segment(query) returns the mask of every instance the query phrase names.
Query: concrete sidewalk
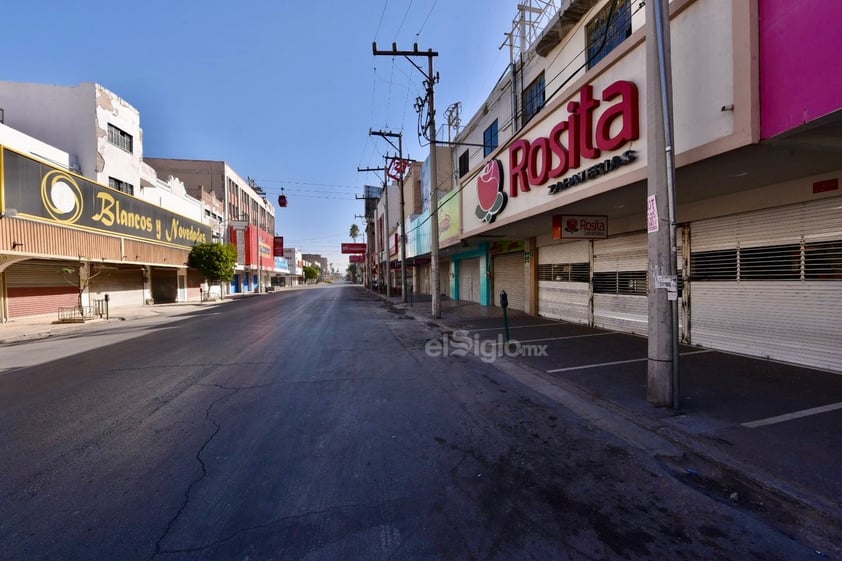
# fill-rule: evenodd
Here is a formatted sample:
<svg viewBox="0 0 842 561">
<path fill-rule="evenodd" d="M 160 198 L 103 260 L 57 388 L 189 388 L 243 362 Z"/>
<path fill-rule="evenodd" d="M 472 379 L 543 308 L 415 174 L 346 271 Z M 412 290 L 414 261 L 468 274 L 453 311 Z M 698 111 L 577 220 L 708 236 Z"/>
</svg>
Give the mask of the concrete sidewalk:
<svg viewBox="0 0 842 561">
<path fill-rule="evenodd" d="M 531 370 L 534 375 L 602 407 L 607 415 L 616 416 L 654 433 L 684 451 L 682 457 L 661 459 L 684 482 L 771 520 L 780 527 L 814 545 L 819 554 L 842 560 L 842 375 L 685 345 L 680 347 L 680 409 L 652 407 L 646 400 L 647 346 L 646 338 L 508 311 L 509 339 L 525 347 L 543 348 L 547 356 L 506 356 L 500 362 L 514 362 Z M 430 296 L 413 295 L 412 305 L 394 297 L 386 301 L 402 312 L 441 328 L 443 335 L 474 341 L 473 350 L 487 340 L 486 351 L 504 340 L 503 309 L 442 298 L 440 320 L 432 320 Z"/>
</svg>

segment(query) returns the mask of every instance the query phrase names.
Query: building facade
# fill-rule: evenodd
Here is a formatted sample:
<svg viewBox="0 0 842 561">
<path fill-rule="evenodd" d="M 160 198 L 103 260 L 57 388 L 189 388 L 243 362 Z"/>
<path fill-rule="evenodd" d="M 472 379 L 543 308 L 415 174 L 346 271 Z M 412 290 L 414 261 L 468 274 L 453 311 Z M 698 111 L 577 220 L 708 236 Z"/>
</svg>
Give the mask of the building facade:
<svg viewBox="0 0 842 561">
<path fill-rule="evenodd" d="M 838 183 L 842 170 L 842 62 L 824 29 L 842 15 L 840 6 L 816 0 L 795 4 L 782 0 L 674 0 L 669 3 L 671 44 L 678 277 L 673 296 L 678 300 L 680 339 L 686 343 L 842 372 L 842 198 Z M 652 207 L 668 203 L 647 198 L 647 98 L 660 94 L 647 89 L 645 9 L 632 0 L 576 0 L 569 2 L 521 3 L 510 35 L 511 65 L 478 112 L 457 137 L 452 157 L 461 224 L 449 246 L 446 238 L 441 242 L 442 270 L 448 270 L 453 298 L 499 306 L 501 291 L 507 292 L 509 306 L 536 315 L 633 333 L 648 333 L 648 296 L 661 281 L 650 265 L 647 236 L 662 225 Z M 438 206 L 439 223 L 446 222 L 444 205 Z M 417 255 L 430 254 L 420 243 Z"/>
<path fill-rule="evenodd" d="M 3 320 L 22 316 L 56 312 L 58 308 L 78 308 L 81 313 L 98 302 L 107 301 L 110 308 L 160 302 L 199 300 L 201 279 L 185 265 L 192 245 L 210 239 L 210 231 L 201 221 L 201 202 L 188 196 L 176 181 L 161 182 L 142 162 L 142 136 L 137 109 L 98 84 L 89 83 L 74 87 L 1 82 L 0 103 L 7 126 L 3 126 L 1 173 L 0 264 Z"/>
<path fill-rule="evenodd" d="M 146 158 L 145 162 L 159 174 L 176 177 L 183 181 L 188 193 L 201 201 L 217 199 L 213 204 L 205 204 L 206 218 L 212 227 L 214 238 L 223 243 L 231 243 L 238 248 L 238 260 L 235 276 L 229 288 L 230 293 L 262 292 L 272 284 L 272 278 L 275 274 L 275 260 L 273 254 L 273 247 L 275 228 L 274 208 L 261 188 L 249 179 L 244 179 L 224 161 L 156 158 Z"/>
</svg>

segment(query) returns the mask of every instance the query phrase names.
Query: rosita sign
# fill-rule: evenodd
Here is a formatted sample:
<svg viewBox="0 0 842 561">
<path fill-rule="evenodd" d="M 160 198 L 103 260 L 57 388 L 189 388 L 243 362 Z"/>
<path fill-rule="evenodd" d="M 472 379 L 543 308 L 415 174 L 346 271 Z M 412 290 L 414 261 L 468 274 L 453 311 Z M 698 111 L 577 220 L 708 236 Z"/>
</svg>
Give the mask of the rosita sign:
<svg viewBox="0 0 842 561">
<path fill-rule="evenodd" d="M 617 81 L 605 88 L 598 99 L 594 95 L 594 88 L 589 84 L 580 89 L 578 101 L 570 101 L 567 105 L 568 116 L 553 127 L 549 135 L 529 140 L 520 138 L 509 145 L 509 195 L 517 198 L 519 191 L 530 191 L 532 187 L 545 186 L 548 181 L 561 178 L 570 172 L 587 165 L 586 169 L 548 186 L 550 193 L 558 193 L 569 187 L 597 177 L 636 160 L 636 153 L 631 150 L 597 163 L 602 157 L 602 152 L 612 152 L 640 137 L 638 91 L 635 84 L 629 81 Z M 610 103 L 597 118 L 596 111 L 606 103 Z M 582 162 L 595 162 L 590 165 Z"/>
</svg>

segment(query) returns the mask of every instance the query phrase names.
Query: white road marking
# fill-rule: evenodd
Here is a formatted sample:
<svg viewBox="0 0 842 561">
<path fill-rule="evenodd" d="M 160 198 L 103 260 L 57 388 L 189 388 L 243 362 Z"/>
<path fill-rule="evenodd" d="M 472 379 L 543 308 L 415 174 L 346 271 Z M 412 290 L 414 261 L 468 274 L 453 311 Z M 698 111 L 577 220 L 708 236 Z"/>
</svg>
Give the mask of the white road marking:
<svg viewBox="0 0 842 561">
<path fill-rule="evenodd" d="M 605 332 L 607 333 L 599 333 L 578 335 L 536 339 L 530 340 L 517 340 L 518 343 L 531 343 L 547 341 L 563 340 L 597 336 L 610 335 L 615 333 Z M 496 341 L 494 344 L 497 345 Z"/>
<path fill-rule="evenodd" d="M 509 329 L 519 329 L 535 327 L 552 326 L 562 326 L 567 324 L 557 323 L 543 323 L 541 324 L 535 324 L 515 326 L 510 326 Z M 465 330 L 471 332 L 494 331 L 498 331 L 504 328 L 480 328 L 482 329 Z"/>
<path fill-rule="evenodd" d="M 842 409 L 842 402 L 822 406 L 798 411 L 791 413 L 759 420 L 743 423 L 741 425 L 748 428 L 755 428 L 779 423 L 814 415 L 832 411 Z"/>
<path fill-rule="evenodd" d="M 579 370 L 624 364 L 647 361 L 648 357 L 646 358 L 642 358 L 619 361 L 601 363 L 562 368 L 558 369 L 547 370 L 546 373 L 555 373 L 568 371 Z M 680 356 L 684 356 L 712 352 L 714 351 L 707 349 L 706 350 L 692 351 L 680 354 Z"/>
</svg>

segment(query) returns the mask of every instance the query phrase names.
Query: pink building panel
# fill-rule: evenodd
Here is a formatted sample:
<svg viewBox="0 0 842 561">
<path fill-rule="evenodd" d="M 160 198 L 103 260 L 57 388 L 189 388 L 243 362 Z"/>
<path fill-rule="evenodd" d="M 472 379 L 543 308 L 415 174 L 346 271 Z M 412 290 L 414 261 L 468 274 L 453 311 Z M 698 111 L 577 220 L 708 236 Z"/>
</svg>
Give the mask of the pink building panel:
<svg viewBox="0 0 842 561">
<path fill-rule="evenodd" d="M 842 108 L 842 0 L 759 0 L 761 134 L 764 139 L 772 137 L 829 114 Z"/>
</svg>

